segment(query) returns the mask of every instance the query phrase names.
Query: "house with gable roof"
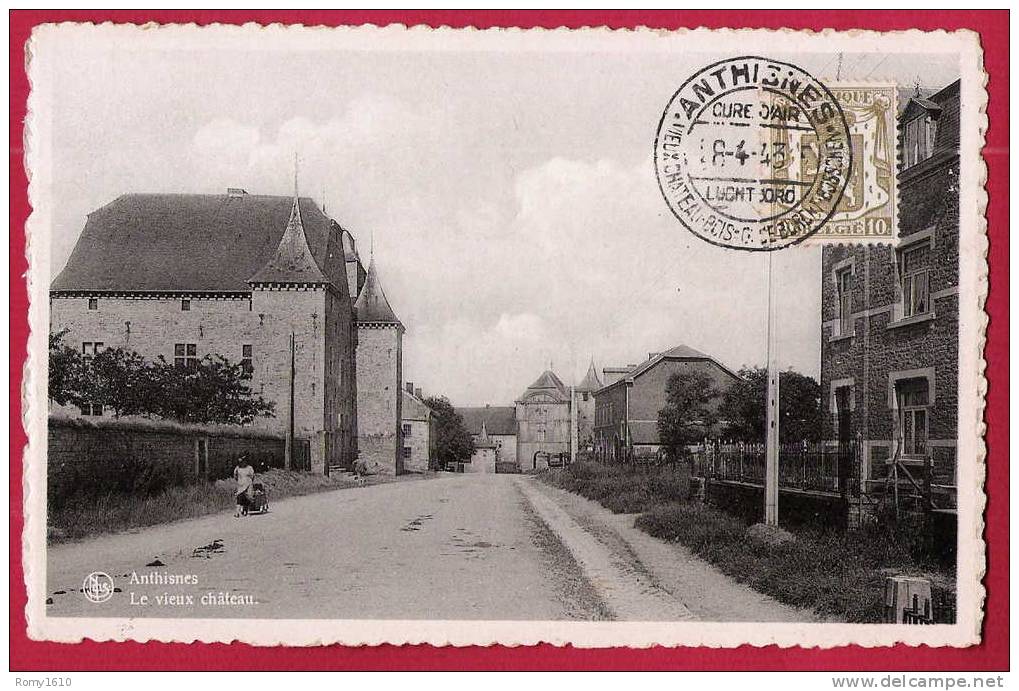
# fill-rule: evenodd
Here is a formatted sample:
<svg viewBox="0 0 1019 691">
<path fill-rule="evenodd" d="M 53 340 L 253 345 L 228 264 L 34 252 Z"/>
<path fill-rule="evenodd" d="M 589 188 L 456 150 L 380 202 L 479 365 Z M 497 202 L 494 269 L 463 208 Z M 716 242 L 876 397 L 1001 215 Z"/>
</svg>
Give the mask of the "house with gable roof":
<svg viewBox="0 0 1019 691">
<path fill-rule="evenodd" d="M 595 392 L 594 449 L 597 459 L 605 461 L 620 461 L 639 456 L 657 455 L 661 449 L 657 425 L 659 411 L 666 405 L 666 387 L 670 377 L 680 372 L 701 372 L 711 378 L 716 389 L 723 392 L 739 379 L 737 374 L 711 356 L 684 345 L 679 345 L 665 352 L 652 352 L 643 363 L 629 366 L 624 373 L 617 373 L 621 368 L 610 368 L 613 376 L 605 375 L 610 382 Z M 716 405 L 722 401 L 720 396 Z"/>
</svg>

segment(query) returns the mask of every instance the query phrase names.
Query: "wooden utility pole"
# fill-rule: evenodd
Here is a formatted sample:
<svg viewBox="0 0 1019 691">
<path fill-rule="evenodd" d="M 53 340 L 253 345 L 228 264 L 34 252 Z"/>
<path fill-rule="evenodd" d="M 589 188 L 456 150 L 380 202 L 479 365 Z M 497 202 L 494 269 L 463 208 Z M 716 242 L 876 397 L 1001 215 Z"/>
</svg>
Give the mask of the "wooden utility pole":
<svg viewBox="0 0 1019 691">
<path fill-rule="evenodd" d="M 767 306 L 767 368 L 766 419 L 767 430 L 766 445 L 765 492 L 765 524 L 774 526 L 778 526 L 779 478 L 779 431 L 780 426 L 779 413 L 779 372 L 777 352 L 777 313 L 775 282 L 773 276 L 773 251 L 768 251 L 767 266 L 768 299 Z"/>
<path fill-rule="evenodd" d="M 575 385 L 571 385 L 571 407 L 570 430 L 570 458 L 571 464 L 576 462 L 577 458 L 577 447 L 579 442 L 578 433 L 578 418 L 577 403 Z"/>
<path fill-rule="evenodd" d="M 293 466 L 294 432 L 294 419 L 295 407 L 294 403 L 295 393 L 295 335 L 292 331 L 289 338 L 289 352 L 288 387 L 287 425 L 285 433 L 285 453 L 284 466 L 286 470 L 291 470 Z"/>
</svg>

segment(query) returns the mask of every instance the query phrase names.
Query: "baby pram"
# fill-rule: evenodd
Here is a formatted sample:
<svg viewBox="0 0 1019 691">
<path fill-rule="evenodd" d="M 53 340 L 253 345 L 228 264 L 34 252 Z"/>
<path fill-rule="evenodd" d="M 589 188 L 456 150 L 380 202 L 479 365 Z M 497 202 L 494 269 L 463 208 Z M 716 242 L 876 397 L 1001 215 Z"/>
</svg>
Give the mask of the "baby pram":
<svg viewBox="0 0 1019 691">
<path fill-rule="evenodd" d="M 254 482 L 251 488 L 249 499 L 248 513 L 268 513 L 269 507 L 267 491 L 262 483 Z"/>
</svg>

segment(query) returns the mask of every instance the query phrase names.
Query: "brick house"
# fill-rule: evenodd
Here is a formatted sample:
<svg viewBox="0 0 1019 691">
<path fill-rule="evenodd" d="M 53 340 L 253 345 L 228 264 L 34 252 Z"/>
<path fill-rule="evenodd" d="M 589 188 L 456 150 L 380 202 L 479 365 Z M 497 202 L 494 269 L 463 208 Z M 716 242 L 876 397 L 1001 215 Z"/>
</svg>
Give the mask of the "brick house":
<svg viewBox="0 0 1019 691">
<path fill-rule="evenodd" d="M 934 482 L 954 501 L 957 425 L 959 236 L 958 163 L 959 129 L 959 81 L 925 97 L 917 91 L 900 112 L 899 239 L 897 246 L 825 246 L 822 259 L 821 384 L 826 438 L 830 443 L 859 441 L 864 489 L 884 482 L 894 458 L 915 470 L 931 458 Z"/>
<path fill-rule="evenodd" d="M 50 332 L 66 331 L 65 341 L 89 355 L 105 347 L 124 347 L 153 360 L 159 356 L 184 366 L 208 354 L 219 354 L 250 369 L 254 391 L 277 405 L 275 417 L 255 419 L 254 426 L 283 435 L 289 425 L 291 400 L 293 407 L 293 432 L 310 458 L 311 470 L 327 473 L 330 466 L 350 466 L 357 452 L 355 353 L 357 335 L 343 252 L 344 231 L 308 198 L 253 195 L 232 188 L 226 195 L 128 194 L 89 214 L 83 231 L 64 269 L 52 282 L 50 292 Z M 103 415 L 101 405 L 62 413 L 90 416 Z M 289 380 L 293 358 L 293 395 Z"/>
<path fill-rule="evenodd" d="M 435 450 L 437 441 L 434 415 L 423 399 L 421 388 L 415 389 L 412 382 L 407 382 L 403 393 L 401 427 L 403 468 L 409 472 L 424 472 L 433 467 L 436 456 Z"/>
<path fill-rule="evenodd" d="M 657 425 L 658 413 L 666 405 L 666 385 L 672 375 L 683 372 L 701 372 L 709 376 L 721 393 L 738 380 L 738 375 L 708 355 L 682 344 L 667 351 L 650 354 L 645 362 L 629 367 L 624 375 L 616 376 L 618 368 L 613 368 L 611 382 L 595 392 L 594 449 L 597 459 L 605 461 L 617 461 L 640 456 L 654 456 L 659 454 L 661 449 Z"/>
</svg>

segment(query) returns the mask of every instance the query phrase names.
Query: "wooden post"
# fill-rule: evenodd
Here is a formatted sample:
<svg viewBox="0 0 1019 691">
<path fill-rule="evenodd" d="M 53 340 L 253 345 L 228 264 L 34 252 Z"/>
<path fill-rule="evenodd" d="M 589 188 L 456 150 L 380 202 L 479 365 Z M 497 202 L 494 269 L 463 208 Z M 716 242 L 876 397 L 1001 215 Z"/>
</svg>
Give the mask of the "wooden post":
<svg viewBox="0 0 1019 691">
<path fill-rule="evenodd" d="M 777 335 L 776 294 L 773 276 L 773 252 L 769 250 L 767 260 L 768 305 L 767 326 L 767 373 L 768 377 L 766 409 L 767 440 L 765 474 L 765 524 L 774 526 L 778 526 L 779 475 L 779 376 L 777 354 Z"/>
<path fill-rule="evenodd" d="M 294 389 L 295 379 L 295 336 L 292 331 L 289 338 L 289 350 L 288 387 L 287 425 L 285 433 L 285 461 L 284 466 L 286 470 L 291 470 L 293 466 L 294 440 L 294 401 L 295 393 Z"/>
</svg>

